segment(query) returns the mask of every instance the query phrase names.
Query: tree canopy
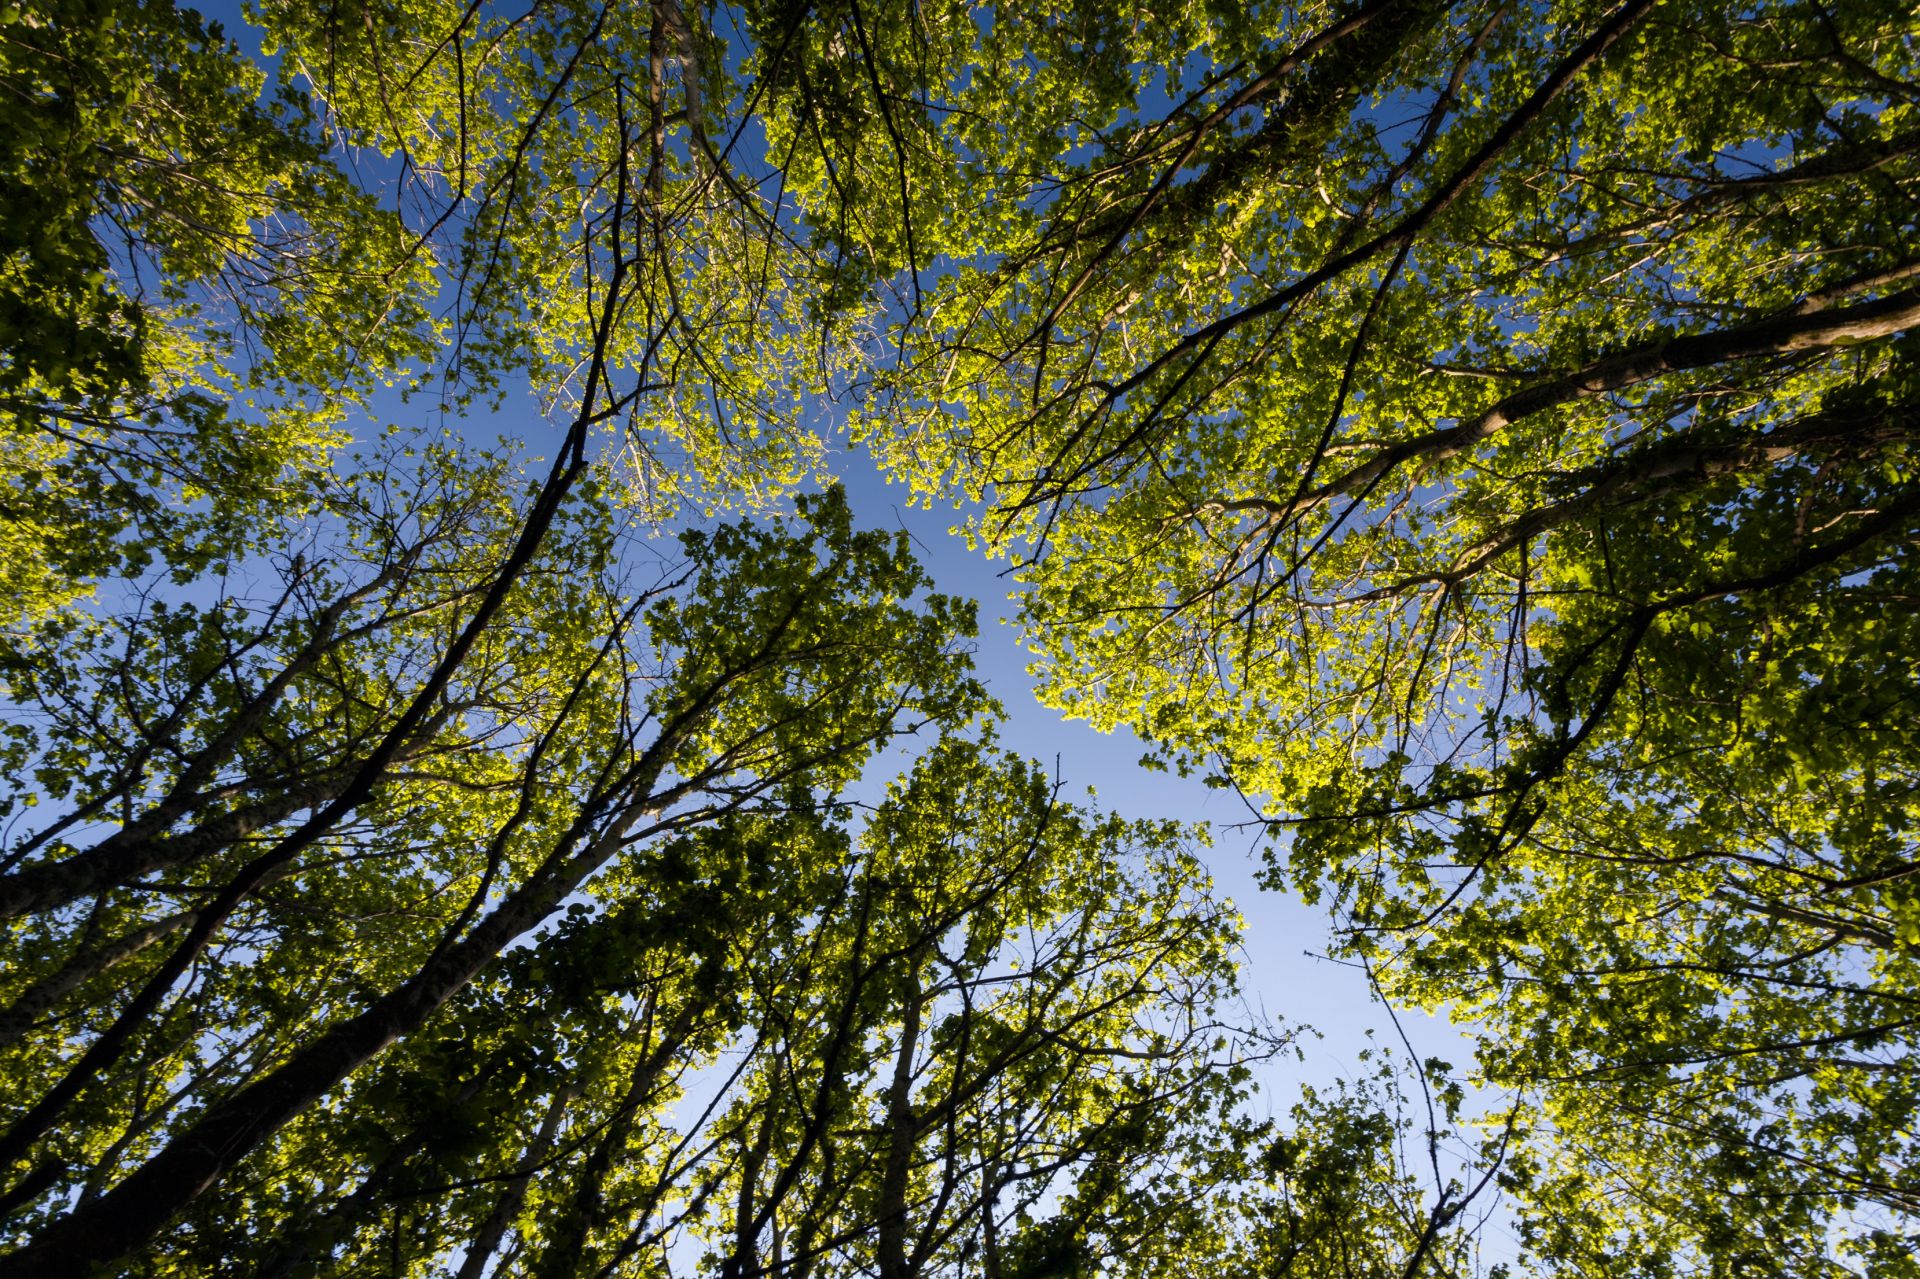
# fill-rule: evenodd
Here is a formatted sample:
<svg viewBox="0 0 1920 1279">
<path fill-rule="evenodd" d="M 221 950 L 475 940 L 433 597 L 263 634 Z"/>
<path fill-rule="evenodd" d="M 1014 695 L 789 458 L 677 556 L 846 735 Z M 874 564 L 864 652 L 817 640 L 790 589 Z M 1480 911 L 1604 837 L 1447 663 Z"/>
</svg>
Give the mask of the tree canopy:
<svg viewBox="0 0 1920 1279">
<path fill-rule="evenodd" d="M 1480 1078 L 1532 1097 L 1539 1148 L 1515 1167 L 1533 1246 L 1575 1264 L 1628 1255 L 1655 1269 L 1715 1258 L 1806 1273 L 1839 1263 L 1906 1266 L 1914 1200 L 1916 871 L 1915 364 L 1909 329 L 1920 318 L 1915 39 L 1905 5 L 1628 3 L 1168 6 L 1131 16 L 1084 6 L 1028 22 L 975 10 L 869 37 L 870 109 L 836 116 L 795 77 L 776 136 L 792 139 L 813 223 L 852 265 L 898 292 L 856 431 L 920 492 L 974 501 L 973 533 L 1020 569 L 1023 613 L 1052 706 L 1157 742 L 1165 762 L 1239 790 L 1273 834 L 1271 882 L 1332 904 L 1347 952 L 1396 1000 L 1455 1012 L 1481 1034 Z M 838 213 L 861 173 L 866 221 Z"/>
<path fill-rule="evenodd" d="M 1920 1106 L 1920 634 L 1915 600 L 1920 38 L 1893 0 L 1479 0 L 986 4 L 259 2 L 245 38 L 165 0 L 34 0 L 0 12 L 0 740 L 0 948 L 0 1274 L 784 1275 L 1461 1274 L 1482 1267 L 1475 1226 L 1496 1184 L 1542 1274 L 1915 1274 Z M 1392 1005 L 1452 1013 L 1478 1040 L 1471 1072 L 1428 1061 L 1256 1109 L 1255 1067 L 1297 1041 L 1240 1007 L 1234 911 L 1210 890 L 1197 830 L 1099 813 L 996 740 L 993 699 L 968 667 L 974 617 L 825 483 L 839 398 L 850 438 L 1012 568 L 1044 700 L 1240 797 L 1267 840 L 1267 885 L 1328 907 L 1336 950 Z M 476 441 L 517 414 L 527 443 Z"/>
</svg>

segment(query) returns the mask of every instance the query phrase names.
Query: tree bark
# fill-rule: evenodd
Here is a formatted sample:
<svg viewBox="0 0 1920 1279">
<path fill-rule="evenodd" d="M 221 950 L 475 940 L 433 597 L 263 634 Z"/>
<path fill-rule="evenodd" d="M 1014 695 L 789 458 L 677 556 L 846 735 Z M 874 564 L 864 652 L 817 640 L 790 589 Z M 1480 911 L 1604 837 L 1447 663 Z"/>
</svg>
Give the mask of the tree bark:
<svg viewBox="0 0 1920 1279">
<path fill-rule="evenodd" d="M 574 1088 L 568 1087 L 555 1092 L 540 1126 L 525 1153 L 523 1171 L 505 1181 L 494 1207 L 468 1244 L 465 1257 L 455 1279 L 481 1279 L 493 1255 L 521 1207 L 536 1169 L 551 1148 L 561 1119 L 575 1095 Z"/>
<path fill-rule="evenodd" d="M 43 1014 L 62 998 L 90 978 L 127 959 L 184 925 L 193 918 L 193 912 L 179 912 L 143 925 L 105 945 L 75 955 L 57 970 L 25 989 L 0 1016 L 0 1047 L 8 1046 L 22 1037 Z"/>
<path fill-rule="evenodd" d="M 1796 310 L 1734 327 L 1652 343 L 1599 359 L 1579 369 L 1549 377 L 1506 396 L 1476 419 L 1383 447 L 1370 458 L 1288 504 L 1261 503 L 1282 519 L 1293 519 L 1338 497 L 1372 487 L 1396 468 L 1411 461 L 1438 462 L 1457 457 L 1521 419 L 1567 403 L 1641 383 L 1666 373 L 1709 367 L 1735 361 L 1827 349 L 1886 338 L 1920 323 L 1920 290 L 1907 290 L 1852 307 L 1806 312 Z"/>
<path fill-rule="evenodd" d="M 923 1003 L 916 958 L 910 961 L 900 1032 L 900 1039 L 887 1098 L 887 1145 L 878 1206 L 879 1214 L 876 1251 L 880 1279 L 913 1279 L 906 1248 L 909 1208 L 907 1197 L 918 1130 L 912 1106 L 913 1064 L 918 1042 Z"/>
</svg>

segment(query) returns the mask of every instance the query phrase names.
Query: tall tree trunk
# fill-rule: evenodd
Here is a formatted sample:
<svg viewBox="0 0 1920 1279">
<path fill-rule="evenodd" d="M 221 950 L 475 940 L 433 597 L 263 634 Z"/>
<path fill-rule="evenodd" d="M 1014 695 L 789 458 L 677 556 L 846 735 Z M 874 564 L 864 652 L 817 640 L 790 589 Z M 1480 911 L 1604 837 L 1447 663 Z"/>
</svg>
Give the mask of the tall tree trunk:
<svg viewBox="0 0 1920 1279">
<path fill-rule="evenodd" d="M 576 1088 L 570 1085 L 555 1092 L 539 1128 L 525 1151 L 522 1171 L 508 1179 L 503 1185 L 494 1207 L 468 1244 L 465 1257 L 455 1279 L 481 1279 L 493 1255 L 524 1202 L 527 1191 L 539 1165 L 551 1148 L 562 1117 L 576 1094 Z"/>
<path fill-rule="evenodd" d="M 876 1251 L 880 1279 L 913 1279 L 906 1248 L 909 1215 L 908 1192 L 918 1132 L 912 1105 L 913 1068 L 920 1030 L 923 1002 L 916 955 L 911 961 L 904 996 L 899 1044 L 887 1098 L 887 1145 L 882 1174 Z"/>
</svg>

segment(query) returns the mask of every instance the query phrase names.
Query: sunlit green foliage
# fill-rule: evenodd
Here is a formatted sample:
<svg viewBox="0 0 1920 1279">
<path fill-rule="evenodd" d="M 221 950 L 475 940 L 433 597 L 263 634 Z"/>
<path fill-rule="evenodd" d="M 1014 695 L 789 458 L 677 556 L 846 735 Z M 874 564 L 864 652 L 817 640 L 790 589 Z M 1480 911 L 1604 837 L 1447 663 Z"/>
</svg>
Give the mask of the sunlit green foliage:
<svg viewBox="0 0 1920 1279">
<path fill-rule="evenodd" d="M 887 280 L 888 328 L 857 432 L 921 493 L 982 501 L 974 534 L 1020 567 L 1022 606 L 1053 706 L 1157 741 L 1163 760 L 1249 794 L 1274 824 L 1273 883 L 1329 902 L 1387 995 L 1469 1018 L 1482 1036 L 1481 1078 L 1534 1099 L 1539 1171 L 1521 1197 L 1536 1248 L 1573 1265 L 1624 1252 L 1649 1269 L 1767 1265 L 1791 1273 L 1903 1264 L 1913 1233 L 1916 776 L 1915 440 L 1920 184 L 1912 13 L 1893 2 L 1426 4 L 1076 6 L 1039 16 L 1006 8 L 874 13 L 837 5 L 777 103 L 811 224 L 844 254 L 849 287 Z"/>
<path fill-rule="evenodd" d="M 260 2 L 261 62 L 200 16 L 154 0 L 37 0 L 0 10 L 0 750 L 12 783 L 0 856 L 0 1194 L 12 1273 L 571 1274 L 1388 1275 L 1467 1272 L 1493 1178 L 1510 1194 L 1529 1264 L 1566 1274 L 1913 1273 L 1919 678 L 1914 576 L 1920 61 L 1911 14 L 1890 0 L 1253 3 L 994 5 Z M 1013 561 L 1051 704 L 1154 741 L 1161 762 L 1245 793 L 1274 837 L 1269 882 L 1332 907 L 1339 950 L 1391 997 L 1470 1020 L 1491 1119 L 1462 1142 L 1469 1104 L 1446 1067 L 1305 1094 L 1284 1123 L 1257 1116 L 1248 1067 L 1282 1042 L 1234 1012 L 1234 924 L 1181 829 L 1075 809 L 1032 766 L 998 752 L 964 655 L 973 615 L 817 485 L 833 394 L 854 388 L 854 436 L 925 497 L 967 499 L 981 546 Z M 548 417 L 525 452 L 462 442 L 480 414 L 531 403 Z M 854 806 L 867 764 L 923 728 L 922 755 L 870 810 Z M 758 521 L 648 536 L 728 504 Z M 455 432 L 374 432 L 374 418 L 432 415 Z"/>
<path fill-rule="evenodd" d="M 278 576 L 203 609 L 167 608 L 102 623 L 85 656 L 23 692 L 43 714 L 22 752 L 51 821 L 15 827 L 4 906 L 21 921 L 10 940 L 9 1156 L 33 1155 L 37 1198 L 60 1186 L 116 1187 L 39 1238 L 40 1256 L 111 1255 L 191 1202 L 196 1179 L 229 1173 L 244 1181 L 288 1168 L 325 1181 L 330 1158 L 303 1144 L 308 1121 L 287 1125 L 388 1041 L 416 1034 L 512 940 L 547 919 L 590 879 L 639 877 L 629 907 L 638 910 L 661 839 L 719 816 L 843 785 L 872 748 L 924 720 L 965 721 L 982 697 L 951 646 L 968 623 L 956 604 L 908 605 L 922 581 L 893 538 L 851 533 L 837 499 L 814 502 L 812 529 L 720 530 L 630 589 L 618 582 L 612 519 L 604 500 L 587 488 L 490 620 L 479 644 L 410 730 L 401 716 L 476 600 L 522 519 L 509 471 L 455 451 L 433 450 L 418 458 L 416 479 L 364 470 L 330 503 L 342 523 L 332 537 L 287 544 Z M 378 746 L 399 732 L 399 750 L 346 812 Z"/>
<path fill-rule="evenodd" d="M 1397 1274 L 1468 1246 L 1454 1191 L 1398 1169 L 1396 1098 L 1362 1091 L 1272 1125 L 1249 1119 L 1251 1065 L 1284 1044 L 1236 1003 L 1236 916 L 1212 895 L 1187 830 L 1074 809 L 1036 769 L 992 745 L 989 699 L 967 669 L 972 606 L 931 593 L 897 537 L 858 532 L 839 492 L 794 498 L 788 518 L 687 530 L 674 554 L 650 522 L 713 501 L 760 508 L 804 479 L 821 452 L 801 399 L 846 364 L 855 290 L 811 248 L 744 126 L 762 90 L 705 15 L 662 3 L 627 8 L 261 5 L 276 82 L 201 17 L 156 3 L 7 9 L 6 403 L 5 842 L 0 854 L 0 1190 L 9 1274 L 723 1274 L 1042 1275 L 1124 1264 L 1141 1273 L 1282 1232 L 1268 1272 L 1321 1274 L 1335 1240 L 1356 1274 Z M 399 428 L 343 448 L 378 413 L 461 415 L 531 395 L 553 421 L 533 450 Z M 924 730 L 926 751 L 872 812 L 850 802 L 870 760 Z"/>
<path fill-rule="evenodd" d="M 329 125 L 349 144 L 367 148 L 395 172 L 396 197 L 445 264 L 451 334 L 443 390 L 456 399 L 504 394 L 521 378 L 549 404 L 579 397 L 594 357 L 634 387 L 618 408 L 630 506 L 662 511 L 681 499 L 760 505 L 811 475 L 824 445 L 801 397 L 845 362 L 845 337 L 809 307 L 811 256 L 790 234 L 777 189 L 746 129 L 754 86 L 740 82 L 715 16 L 676 4 L 489 6 L 446 0 L 344 7 L 264 0 L 257 7 L 286 86 L 311 90 Z"/>
<path fill-rule="evenodd" d="M 263 94 L 266 77 L 213 23 L 170 4 L 103 0 L 39 0 L 7 7 L 0 29 L 0 427 L 0 657 L 20 662 L 49 642 L 32 632 L 104 575 L 160 567 L 185 577 L 247 550 L 250 525 L 300 495 L 285 482 L 289 472 L 324 465 L 345 407 L 425 354 L 433 336 L 425 299 L 432 286 L 398 219 L 343 172 L 324 146 L 304 96 Z"/>
</svg>

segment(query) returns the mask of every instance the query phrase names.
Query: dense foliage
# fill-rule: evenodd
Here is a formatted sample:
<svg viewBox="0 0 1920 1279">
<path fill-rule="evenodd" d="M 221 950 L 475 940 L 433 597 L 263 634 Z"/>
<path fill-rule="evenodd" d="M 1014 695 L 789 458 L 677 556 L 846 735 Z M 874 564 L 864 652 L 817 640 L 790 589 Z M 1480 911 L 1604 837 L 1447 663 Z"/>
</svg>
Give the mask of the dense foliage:
<svg viewBox="0 0 1920 1279">
<path fill-rule="evenodd" d="M 1913 1274 L 1919 1234 L 1920 640 L 1915 602 L 1920 37 L 1894 0 L 1497 0 L 1025 6 L 260 0 L 243 37 L 162 0 L 33 0 L 0 10 L 0 747 L 12 786 L 0 800 L 0 1274 L 767 1275 L 1466 1274 L 1496 1178 L 1534 1268 L 1564 1274 Z M 1292 1040 L 1238 1011 L 1234 914 L 1208 888 L 1196 832 L 1092 812 L 994 740 L 993 704 L 966 661 L 974 616 L 818 482 L 831 394 L 853 391 L 852 435 L 927 500 L 959 499 L 981 548 L 1011 561 L 1050 704 L 1151 740 L 1162 763 L 1241 792 L 1272 839 L 1269 884 L 1330 906 L 1339 950 L 1393 1003 L 1453 1012 L 1477 1034 L 1480 1113 L 1444 1063 L 1303 1093 L 1284 1117 L 1251 1106 L 1253 1068 Z"/>
<path fill-rule="evenodd" d="M 0 616 L 7 824 L 0 849 L 0 1202 L 10 1274 L 831 1274 L 1032 1276 L 1247 1260 L 1279 1273 L 1392 1274 L 1472 1254 L 1458 1214 L 1480 1187 L 1402 1167 L 1399 1076 L 1303 1095 L 1282 1121 L 1250 1109 L 1251 1068 L 1290 1042 L 1245 1014 L 1235 987 L 1237 916 L 1211 893 L 1193 831 L 1075 808 L 1038 770 L 994 744 L 991 702 L 969 669 L 972 606 L 933 593 L 898 536 L 859 532 L 839 490 L 816 491 L 748 524 L 691 519 L 703 503 L 763 509 L 805 479 L 822 446 L 802 419 L 802 392 L 852 360 L 843 298 L 741 137 L 753 91 L 703 15 L 674 7 L 261 6 L 263 65 L 202 16 L 158 3 L 75 3 L 0 12 L 5 155 L 5 577 Z M 530 444 L 474 445 L 481 414 L 531 402 Z M 865 771 L 912 756 L 885 795 Z"/>
<path fill-rule="evenodd" d="M 1024 615 L 1055 707 L 1154 739 L 1165 760 L 1245 793 L 1275 834 L 1271 884 L 1327 901 L 1387 996 L 1471 1019 L 1482 1037 L 1481 1078 L 1529 1097 L 1535 1140 L 1512 1168 L 1533 1245 L 1568 1264 L 1904 1269 L 1914 1241 L 1920 902 L 1915 893 L 1920 706 L 1914 322 L 1920 319 L 1920 50 L 1909 6 L 1895 3 L 1379 3 L 1071 8 L 1043 17 L 952 8 L 880 20 L 851 3 L 813 36 L 807 70 L 785 77 L 775 126 L 813 221 L 858 279 L 887 279 L 897 294 L 859 428 L 899 478 L 984 504 L 973 531 L 1020 566 Z M 872 87 L 861 112 L 811 89 L 860 40 Z"/>
</svg>

